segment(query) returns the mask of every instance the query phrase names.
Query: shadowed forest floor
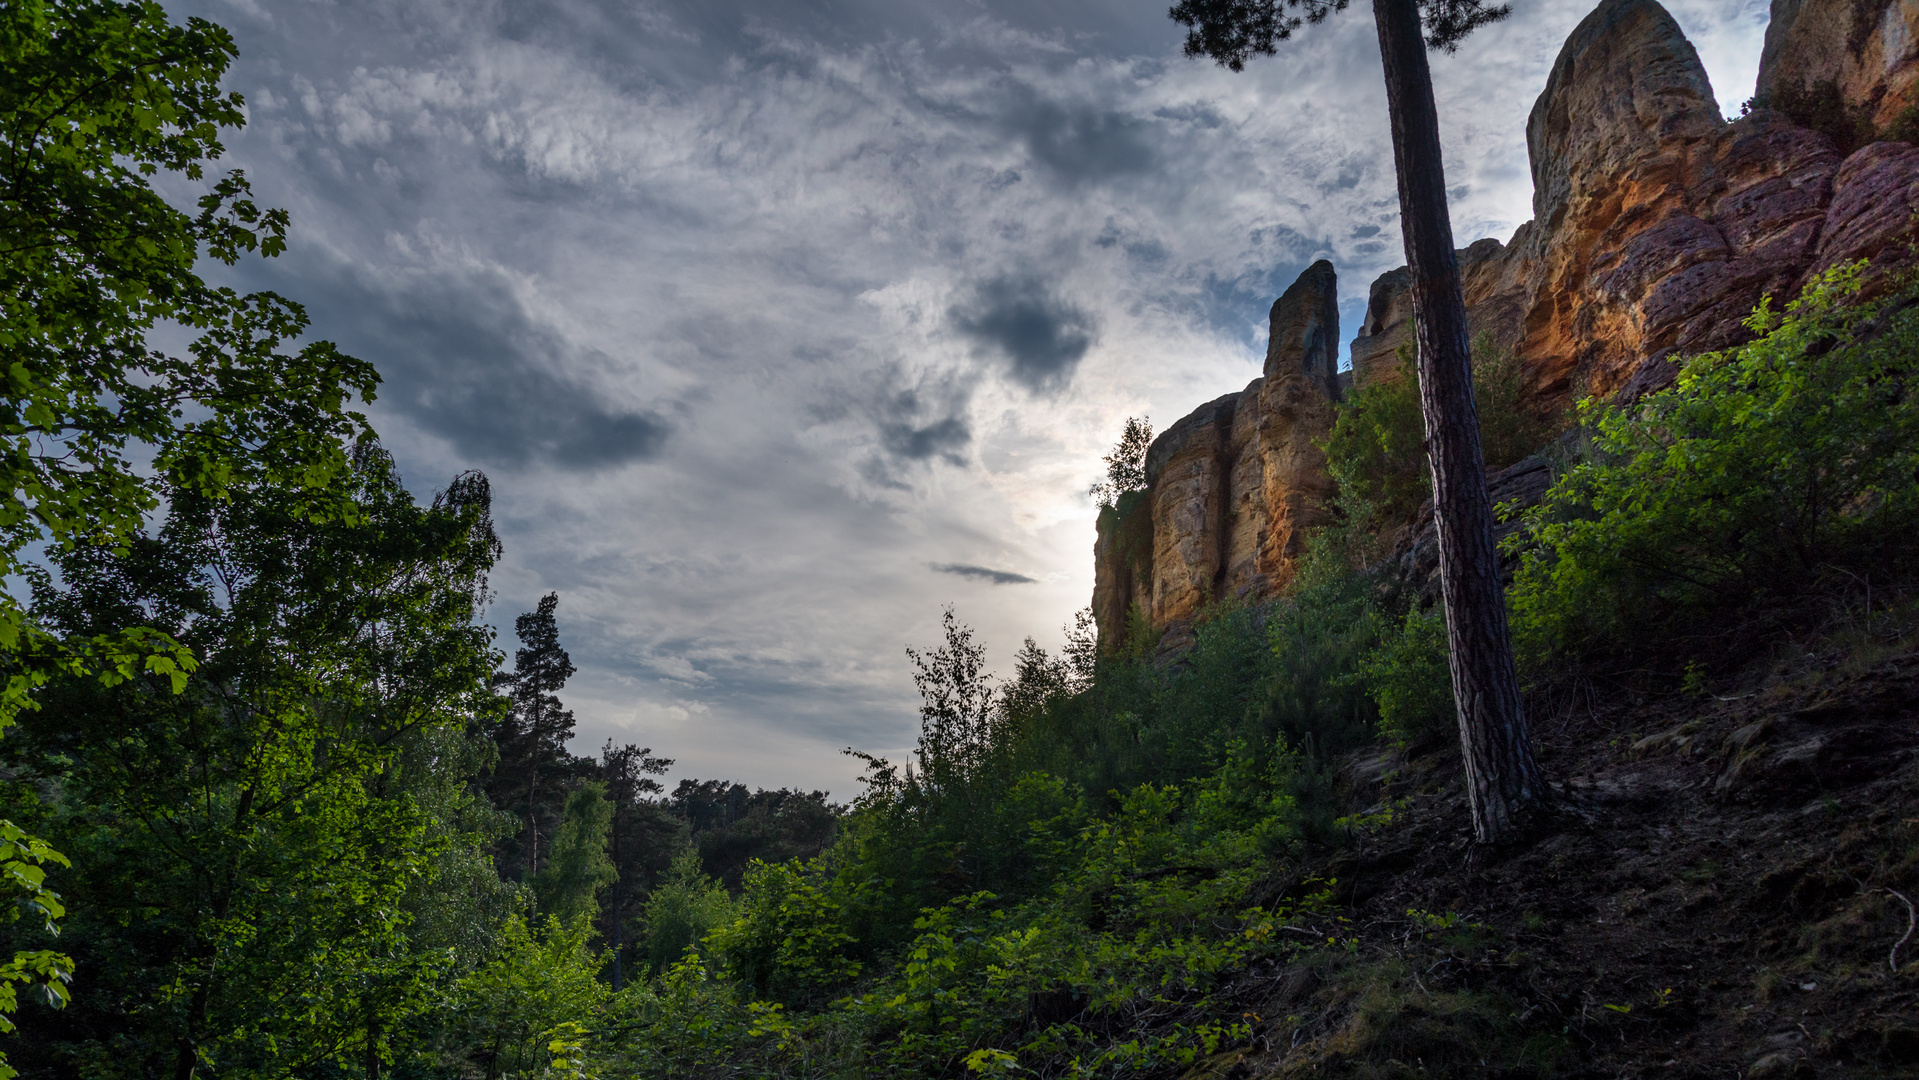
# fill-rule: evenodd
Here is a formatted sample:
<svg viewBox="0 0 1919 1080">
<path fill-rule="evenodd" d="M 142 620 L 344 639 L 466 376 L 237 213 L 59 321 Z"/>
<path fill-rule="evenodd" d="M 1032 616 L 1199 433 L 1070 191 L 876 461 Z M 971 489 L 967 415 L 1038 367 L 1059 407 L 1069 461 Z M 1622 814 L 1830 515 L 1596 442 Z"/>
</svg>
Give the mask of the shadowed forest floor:
<svg viewBox="0 0 1919 1080">
<path fill-rule="evenodd" d="M 1911 905 L 1919 868 L 1919 651 L 1906 646 L 1868 659 L 1835 651 L 1726 694 L 1643 700 L 1594 692 L 1576 723 L 1539 724 L 1541 762 L 1569 795 L 1567 814 L 1493 854 L 1474 853 L 1455 751 L 1354 760 L 1345 777 L 1362 803 L 1373 792 L 1394 817 L 1304 876 L 1336 877 L 1341 909 L 1301 928 L 1338 941 L 1301 962 L 1247 971 L 1234 994 L 1259 1021 L 1253 1047 L 1212 1058 L 1188 1077 L 1397 1076 L 1745 1077 L 1910 1076 L 1919 1073 L 1919 946 Z M 1895 975 L 1888 960 L 1903 936 Z"/>
</svg>

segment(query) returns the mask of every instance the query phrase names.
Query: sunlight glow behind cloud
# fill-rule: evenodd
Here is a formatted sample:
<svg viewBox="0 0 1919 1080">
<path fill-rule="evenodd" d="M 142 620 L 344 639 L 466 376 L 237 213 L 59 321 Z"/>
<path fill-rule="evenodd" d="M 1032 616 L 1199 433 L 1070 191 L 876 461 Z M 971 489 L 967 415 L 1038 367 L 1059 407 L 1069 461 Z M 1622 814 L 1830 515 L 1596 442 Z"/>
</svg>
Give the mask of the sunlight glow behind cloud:
<svg viewBox="0 0 1919 1080">
<path fill-rule="evenodd" d="M 1085 494 L 1125 416 L 1149 413 L 1160 427 L 1260 373 L 1267 306 L 1314 259 L 1335 261 L 1349 339 L 1372 277 L 1402 262 L 1376 45 L 1362 4 L 1239 76 L 1182 57 L 1162 0 L 1109 4 L 668 2 L 298 0 L 269 9 L 246 0 L 175 4 L 233 27 L 242 52 L 229 83 L 248 97 L 252 126 L 229 144 L 263 199 L 293 212 L 293 251 L 239 268 L 237 285 L 274 288 L 309 304 L 317 333 L 378 364 L 388 381 L 374 418 L 416 490 L 426 493 L 464 467 L 488 469 L 507 552 L 493 621 L 505 629 L 545 591 L 559 590 L 561 636 L 581 669 L 564 696 L 579 716 L 579 752 L 616 737 L 679 760 L 678 773 L 854 793 L 845 746 L 898 756 L 914 743 L 916 704 L 903 647 L 936 642 L 942 605 L 953 602 L 1003 666 L 1027 633 L 1050 647 L 1091 592 L 1094 507 Z M 1435 65 L 1459 242 L 1508 234 L 1531 213 L 1523 122 L 1563 39 L 1589 6 L 1533 0 Z M 1750 93 L 1766 17 L 1763 0 L 1674 0 L 1729 113 Z"/>
</svg>

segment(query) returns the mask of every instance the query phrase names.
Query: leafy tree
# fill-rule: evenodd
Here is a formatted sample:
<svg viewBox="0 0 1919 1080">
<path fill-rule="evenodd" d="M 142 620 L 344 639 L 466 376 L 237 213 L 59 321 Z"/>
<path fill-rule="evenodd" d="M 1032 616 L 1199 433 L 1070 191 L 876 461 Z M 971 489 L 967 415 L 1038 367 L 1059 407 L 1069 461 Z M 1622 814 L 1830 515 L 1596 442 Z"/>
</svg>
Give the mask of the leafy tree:
<svg viewBox="0 0 1919 1080">
<path fill-rule="evenodd" d="M 675 858 L 663 879 L 654 889 L 641 907 L 644 930 L 644 958 L 651 971 L 663 971 L 715 928 L 732 921 L 736 913 L 725 886 L 703 872 L 698 852 L 688 847 Z"/>
<path fill-rule="evenodd" d="M 235 52 L 227 31 L 199 19 L 173 26 L 158 3 L 99 0 L 21 0 L 0 13 L 0 337 L 6 348 L 7 388 L 0 415 L 7 487 L 0 499 L 0 572 L 19 576 L 30 545 L 114 545 L 134 533 L 172 487 L 215 499 L 236 486 L 272 483 L 296 494 L 299 513 L 326 518 L 345 509 L 330 485 L 347 467 L 346 446 L 369 429 L 351 399 L 369 400 L 378 379 L 372 368 L 320 340 L 289 354 L 280 350 L 308 328 L 301 306 L 271 293 L 245 295 L 207 285 L 193 269 L 204 256 L 231 263 L 248 250 L 274 256 L 284 247 L 286 214 L 254 205 L 244 175 L 234 170 L 212 184 L 193 214 L 173 207 L 153 190 L 149 179 L 164 170 L 200 182 L 205 164 L 223 154 L 220 131 L 243 124 L 242 100 L 217 86 Z M 64 659 L 75 661 L 166 670 L 191 659 L 137 627 L 103 627 L 93 638 L 57 642 L 27 619 L 17 596 L 0 595 L 0 644 L 25 660 L 10 676 L 0 720 L 24 706 L 28 690 Z M 153 349 L 151 331 L 169 324 L 195 334 L 183 356 Z"/>
<path fill-rule="evenodd" d="M 555 1045 L 584 1030 L 606 1005 L 611 991 L 598 977 L 606 958 L 587 947 L 593 932 L 588 918 L 565 924 L 551 914 L 535 927 L 516 914 L 503 927 L 496 956 L 461 983 L 457 1012 L 468 1031 L 468 1039 L 490 1078 L 549 1076 Z"/>
<path fill-rule="evenodd" d="M 972 629 L 958 622 L 952 606 L 943 612 L 944 643 L 930 653 L 909 647 L 906 651 L 915 668 L 914 683 L 921 696 L 921 731 L 915 752 L 924 783 L 935 790 L 961 798 L 995 745 L 1004 716 L 992 676 L 985 668 L 985 645 L 973 642 Z"/>
<path fill-rule="evenodd" d="M 0 10 L 0 360 L 7 388 L 0 402 L 0 577 L 18 582 L 38 545 L 122 544 L 174 487 L 214 499 L 236 487 L 271 482 L 299 495 L 298 512 L 323 519 L 343 509 L 331 486 L 346 467 L 346 446 L 368 430 L 350 400 L 370 400 L 378 379 L 371 367 L 320 341 L 289 351 L 308 326 L 301 306 L 271 293 L 246 295 L 207 285 L 193 269 L 204 256 L 232 264 L 244 251 L 275 255 L 284 247 L 286 214 L 258 207 L 238 170 L 211 182 L 192 213 L 173 206 L 154 192 L 150 179 L 164 171 L 197 183 L 222 152 L 221 131 L 244 123 L 241 97 L 217 86 L 236 52 L 226 31 L 197 18 L 176 26 L 152 0 L 17 0 Z M 194 657 L 144 623 L 96 625 L 86 636 L 57 636 L 28 617 L 19 594 L 0 589 L 0 649 L 8 668 L 0 694 L 0 730 L 30 703 L 31 690 L 60 673 L 93 672 L 113 683 L 149 670 L 182 684 Z M 56 953 L 37 951 L 0 963 L 0 984 L 39 982 L 57 997 L 67 967 Z M 153 348 L 154 329 L 183 328 L 191 340 L 183 354 Z"/>
<path fill-rule="evenodd" d="M 1411 273 L 1421 402 L 1434 485 L 1441 582 L 1451 667 L 1475 834 L 1481 843 L 1497 841 L 1527 807 L 1549 802 L 1552 794 L 1534 760 L 1521 700 L 1494 540 L 1493 519 L 1472 382 L 1468 325 L 1448 208 L 1436 110 L 1426 52 L 1429 47 L 1451 51 L 1474 29 L 1509 15 L 1510 6 L 1489 6 L 1484 0 L 1372 0 L 1384 67 L 1406 254 Z M 1186 55 L 1210 58 L 1236 72 L 1254 55 L 1271 55 L 1300 28 L 1344 9 L 1349 0 L 1180 0 L 1168 13 L 1188 29 Z"/>
<path fill-rule="evenodd" d="M 1014 659 L 1014 676 L 1000 693 L 999 707 L 1011 724 L 1015 724 L 1071 692 L 1074 684 L 1073 672 L 1068 660 L 1052 658 L 1029 635 Z"/>
<path fill-rule="evenodd" d="M 371 1067 L 391 1056 L 389 1034 L 426 1004 L 446 953 L 416 950 L 407 937 L 408 888 L 434 873 L 436 856 L 462 837 L 441 832 L 413 794 L 387 783 L 423 731 L 459 731 L 497 706 L 487 682 L 497 657 L 476 617 L 498 549 L 484 476 L 464 474 L 426 508 L 413 503 L 384 453 L 370 443 L 357 449 L 342 483 L 355 511 L 320 523 L 308 516 L 304 493 L 267 482 L 229 489 L 224 500 L 175 489 L 165 521 L 152 535 L 130 534 L 117 549 L 82 545 L 52 554 L 64 586 L 40 574 L 34 619 L 63 639 L 117 626 L 154 626 L 202 658 L 182 693 L 158 673 L 108 686 L 81 673 L 52 681 L 8 745 L 12 804 L 75 854 L 73 949 L 83 959 L 69 1015 L 31 1015 L 36 1066 L 104 1078 L 126 1075 L 288 1075 L 352 1052 Z"/>
<path fill-rule="evenodd" d="M 1145 459 L 1154 437 L 1149 417 L 1129 417 L 1125 422 L 1119 442 L 1103 459 L 1107 467 L 1107 479 L 1089 488 L 1089 493 L 1102 508 L 1114 508 L 1122 494 L 1146 488 Z"/>
<path fill-rule="evenodd" d="M 568 796 L 559 826 L 555 832 L 548 862 L 534 880 L 539 910 L 569 924 L 581 919 L 591 920 L 599 911 L 598 892 L 619 877 L 607 853 L 613 808 L 605 797 L 604 784 L 588 780 Z"/>
<path fill-rule="evenodd" d="M 1098 628 L 1090 607 L 1075 611 L 1072 623 L 1062 627 L 1065 641 L 1061 657 L 1066 666 L 1070 689 L 1075 692 L 1090 688 L 1098 666 Z"/>
</svg>

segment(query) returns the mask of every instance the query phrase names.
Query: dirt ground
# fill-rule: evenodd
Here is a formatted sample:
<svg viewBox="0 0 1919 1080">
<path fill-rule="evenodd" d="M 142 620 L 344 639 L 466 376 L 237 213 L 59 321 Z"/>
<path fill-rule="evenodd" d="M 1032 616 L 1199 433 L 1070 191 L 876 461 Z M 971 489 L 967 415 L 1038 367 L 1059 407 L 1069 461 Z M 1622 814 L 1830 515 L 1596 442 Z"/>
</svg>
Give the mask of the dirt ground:
<svg viewBox="0 0 1919 1080">
<path fill-rule="evenodd" d="M 1652 1077 L 1919 1077 L 1919 940 L 1912 903 L 1919 903 L 1919 652 L 1910 633 L 1898 643 L 1801 656 L 1784 672 L 1757 663 L 1733 686 L 1649 693 L 1592 690 L 1535 724 L 1542 766 L 1564 789 L 1568 809 L 1507 846 L 1488 852 L 1471 843 L 1455 750 L 1354 762 L 1355 785 L 1394 813 L 1315 871 L 1337 880 L 1342 909 L 1306 928 L 1337 941 L 1290 964 L 1273 963 L 1244 973 L 1235 989 L 1258 1033 L 1252 1047 L 1211 1059 L 1190 1078 L 1329 1076 Z"/>
</svg>

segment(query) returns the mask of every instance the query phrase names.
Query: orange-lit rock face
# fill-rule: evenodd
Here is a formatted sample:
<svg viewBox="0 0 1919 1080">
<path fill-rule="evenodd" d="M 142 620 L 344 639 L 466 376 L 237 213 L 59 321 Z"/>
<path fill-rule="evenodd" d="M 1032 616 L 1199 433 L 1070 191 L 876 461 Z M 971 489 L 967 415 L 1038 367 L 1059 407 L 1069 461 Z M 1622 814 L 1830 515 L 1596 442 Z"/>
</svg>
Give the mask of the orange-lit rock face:
<svg viewBox="0 0 1919 1080">
<path fill-rule="evenodd" d="M 1505 245 L 1483 240 L 1460 253 L 1468 310 L 1475 331 L 1488 330 L 1522 356 L 1541 407 L 1558 407 L 1574 396 L 1614 394 L 1653 356 L 1711 351 L 1747 340 L 1743 320 L 1764 295 L 1785 301 L 1814 273 L 1855 258 L 1904 259 L 1919 172 L 1919 159 L 1903 144 L 1874 144 L 1843 160 L 1830 139 L 1763 108 L 1730 123 L 1722 119 L 1702 66 L 1669 14 L 1654 0 L 1606 0 L 1570 36 L 1529 119 L 1528 139 L 1535 185 L 1535 216 Z M 1352 343 L 1357 380 L 1380 376 L 1394 349 L 1411 335 L 1403 268 L 1376 281 L 1362 335 Z M 1903 55 L 1904 45 L 1873 45 L 1873 33 L 1905 34 L 1901 0 L 1889 0 L 1860 47 L 1873 55 Z M 1813 0 L 1797 16 L 1803 37 Z"/>
<path fill-rule="evenodd" d="M 1689 235 L 1676 254 L 1653 248 L 1637 256 L 1632 244 L 1686 205 L 1686 195 L 1706 175 L 1725 124 L 1698 56 L 1665 9 L 1653 0 L 1606 0 L 1579 25 L 1567 41 L 1529 118 L 1527 132 L 1535 189 L 1533 222 L 1507 247 L 1513 256 L 1536 259 L 1518 352 L 1527 359 L 1535 386 L 1546 395 L 1562 395 L 1576 386 L 1602 393 L 1623 380 L 1644 353 L 1647 323 L 1617 272 L 1629 263 L 1640 277 L 1676 272 L 1694 255 Z M 1649 268 L 1660 257 L 1673 264 L 1662 271 Z"/>
<path fill-rule="evenodd" d="M 1209 603 L 1228 598 L 1264 600 L 1289 582 L 1306 530 L 1321 523 L 1330 485 L 1323 456 L 1314 444 L 1330 432 L 1338 383 L 1336 369 L 1339 335 L 1335 273 L 1330 262 L 1311 266 L 1272 308 L 1265 374 L 1239 393 L 1216 399 L 1171 426 L 1155 440 L 1147 458 L 1148 489 L 1126 517 L 1103 513 L 1097 545 L 1094 610 L 1104 644 L 1111 649 L 1124 639 L 1127 611 L 1135 604 L 1154 630 L 1190 620 Z M 1150 555 L 1143 559 L 1139 541 L 1150 534 Z"/>
<path fill-rule="evenodd" d="M 1769 95 L 1786 83 L 1808 86 L 1823 80 L 1835 83 L 1845 101 L 1863 109 L 1869 121 L 1881 129 L 1891 126 L 1919 95 L 1919 0 L 1774 0 L 1757 85 L 1758 95 Z"/>
<path fill-rule="evenodd" d="M 1912 222 L 1919 209 L 1919 147 L 1881 141 L 1843 157 L 1831 139 L 1763 108 L 1726 122 L 1693 48 L 1657 0 L 1604 0 L 1570 35 L 1529 118 L 1527 135 L 1535 187 L 1534 216 L 1506 244 L 1484 239 L 1458 252 L 1470 324 L 1518 352 L 1540 408 L 1562 407 L 1574 394 L 1647 393 L 1671 378 L 1663 357 L 1725 348 L 1748 339 L 1743 320 L 1764 295 L 1788 300 L 1810 276 L 1839 263 L 1871 258 L 1881 286 L 1911 257 Z M 1094 609 L 1108 648 L 1121 641 L 1133 605 L 1154 630 L 1178 629 L 1213 599 L 1271 597 L 1291 580 L 1306 531 L 1321 522 L 1331 485 L 1317 447 L 1332 425 L 1338 324 L 1333 267 L 1320 262 L 1274 304 L 1265 374 L 1244 390 L 1206 404 L 1159 436 L 1148 457 L 1149 487 L 1130 516 L 1102 515 Z M 1919 0 L 1776 0 L 1762 77 L 1834 78 L 1855 103 L 1886 118 L 1919 84 Z M 1414 324 L 1406 269 L 1374 281 L 1365 322 L 1351 346 L 1355 384 L 1388 376 Z"/>
</svg>

